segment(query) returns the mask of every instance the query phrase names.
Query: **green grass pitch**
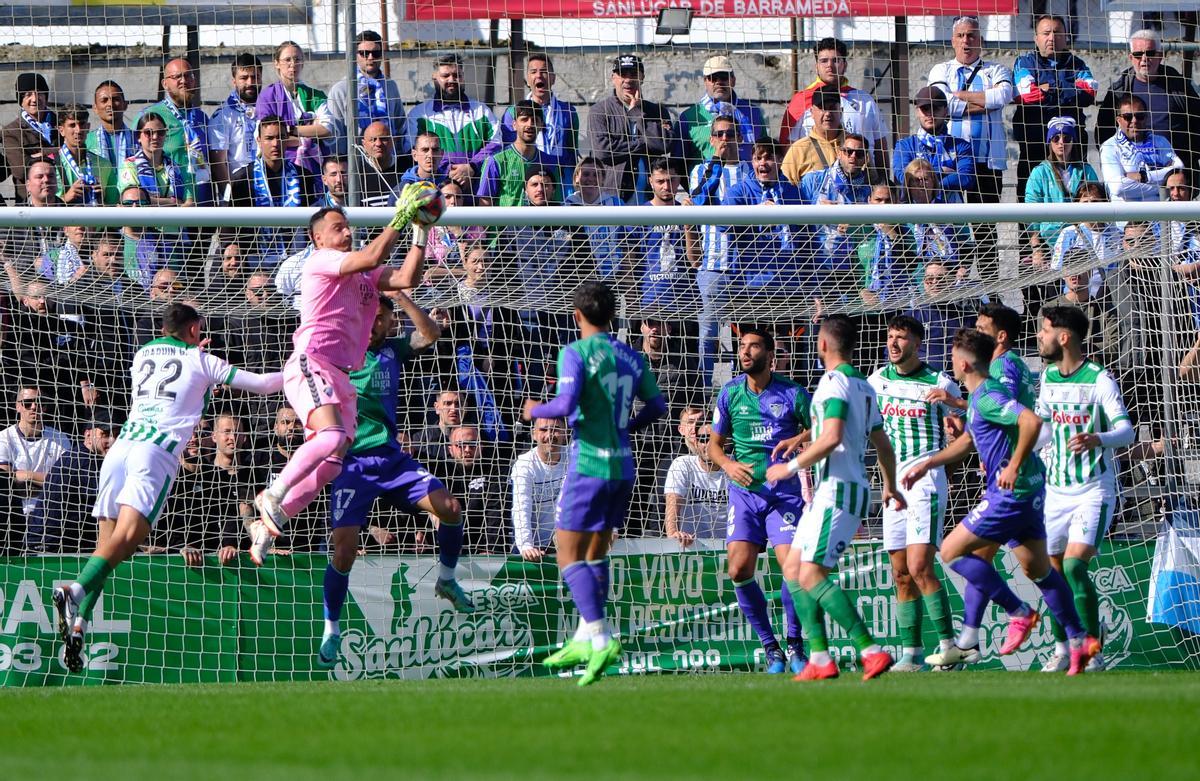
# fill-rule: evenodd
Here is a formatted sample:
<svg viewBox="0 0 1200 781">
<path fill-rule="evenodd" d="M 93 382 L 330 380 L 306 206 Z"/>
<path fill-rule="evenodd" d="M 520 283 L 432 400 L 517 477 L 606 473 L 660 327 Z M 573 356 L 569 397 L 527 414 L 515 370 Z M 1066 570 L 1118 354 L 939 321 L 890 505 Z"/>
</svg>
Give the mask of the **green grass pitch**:
<svg viewBox="0 0 1200 781">
<path fill-rule="evenodd" d="M 584 691 L 563 679 L 467 680 L 121 687 L 0 691 L 0 778 L 17 780 L 49 778 L 202 779 L 206 781 L 398 778 L 477 779 L 761 779 L 1010 779 L 1195 779 L 1200 772 L 1200 676 L 1193 673 L 1116 672 L 1073 679 L 1036 673 L 977 672 L 940 675 L 891 675 L 866 685 L 848 673 L 837 681 L 802 684 L 783 676 L 740 674 L 610 678 Z"/>
</svg>

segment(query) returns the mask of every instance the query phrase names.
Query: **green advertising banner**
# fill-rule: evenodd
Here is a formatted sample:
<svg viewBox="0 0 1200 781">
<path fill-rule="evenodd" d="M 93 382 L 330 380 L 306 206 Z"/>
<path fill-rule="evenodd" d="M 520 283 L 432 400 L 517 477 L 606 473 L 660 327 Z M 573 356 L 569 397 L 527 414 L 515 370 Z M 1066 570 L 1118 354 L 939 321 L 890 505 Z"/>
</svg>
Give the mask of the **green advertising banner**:
<svg viewBox="0 0 1200 781">
<path fill-rule="evenodd" d="M 139 556 L 116 571 L 98 605 L 85 647 L 85 672 L 68 676 L 61 660 L 49 590 L 73 576 L 83 561 L 76 557 L 0 559 L 0 685 L 13 686 L 81 684 L 491 676 L 542 675 L 538 660 L 572 634 L 578 619 L 552 562 L 533 564 L 515 558 L 485 557 L 469 559 L 460 566 L 460 578 L 479 606 L 475 613 L 461 616 L 432 594 L 438 561 L 432 557 L 374 557 L 361 559 L 352 571 L 338 667 L 329 672 L 314 665 L 322 624 L 321 593 L 324 556 L 272 557 L 267 567 L 221 566 L 210 558 L 203 567 L 189 568 L 176 556 Z M 672 541 L 633 541 L 620 544 L 612 558 L 610 617 L 626 645 L 620 672 L 747 670 L 763 667 L 763 651 L 739 611 L 725 569 L 725 554 L 716 542 L 682 553 Z M 1146 601 L 1155 541 L 1115 544 L 1101 556 L 1094 570 L 1102 601 L 1101 616 L 1108 629 L 1105 653 L 1111 665 L 1143 668 L 1187 663 L 1189 641 L 1175 629 L 1147 623 Z M 848 550 L 838 574 L 876 636 L 893 650 L 897 633 L 893 585 L 885 551 L 864 543 Z M 990 609 L 982 633 L 983 667 L 1023 670 L 1039 665 L 1054 643 L 1044 622 L 1023 650 L 1007 658 L 996 655 L 1005 627 L 995 607 Z M 775 627 L 782 636 L 778 567 L 764 556 L 759 577 L 773 601 Z M 1006 553 L 1001 561 L 1019 595 L 1036 604 L 1038 593 Z M 855 654 L 839 627 L 831 626 L 832 651 L 849 667 Z M 951 598 L 959 611 L 958 586 L 952 575 Z M 932 649 L 936 639 L 928 634 L 925 647 Z"/>
</svg>

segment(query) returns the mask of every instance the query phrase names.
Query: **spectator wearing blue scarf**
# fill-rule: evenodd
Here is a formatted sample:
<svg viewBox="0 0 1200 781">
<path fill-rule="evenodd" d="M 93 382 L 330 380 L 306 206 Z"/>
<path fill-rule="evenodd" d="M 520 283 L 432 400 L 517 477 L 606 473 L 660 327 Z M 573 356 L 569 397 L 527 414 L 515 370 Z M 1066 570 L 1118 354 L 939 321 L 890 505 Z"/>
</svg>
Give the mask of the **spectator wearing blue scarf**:
<svg viewBox="0 0 1200 781">
<path fill-rule="evenodd" d="M 373 30 L 365 30 L 356 35 L 356 54 L 357 70 L 352 95 L 356 96 L 356 125 L 350 128 L 347 113 L 347 94 L 351 88 L 346 79 L 339 80 L 331 87 L 326 105 L 332 125 L 331 129 L 335 135 L 336 155 L 346 155 L 351 143 L 364 133 L 368 126 L 376 121 L 385 123 L 391 131 L 398 153 L 408 154 L 410 139 L 406 135 L 406 118 L 398 85 L 383 74 L 384 53 L 381 35 Z"/>
<path fill-rule="evenodd" d="M 772 225 L 768 226 L 722 226 L 732 237 L 732 253 L 736 258 L 733 284 L 756 289 L 771 288 L 783 294 L 797 285 L 800 264 L 807 256 L 810 249 L 810 232 L 804 225 Z M 804 202 L 797 187 L 781 177 L 777 152 L 774 142 L 757 142 L 753 147 L 752 163 L 754 175 L 730 187 L 722 201 L 722 205 L 798 205 Z"/>
<path fill-rule="evenodd" d="M 963 203 L 966 194 L 976 190 L 976 166 L 971 145 L 968 141 L 951 136 L 948 131 L 948 102 L 944 92 L 938 88 L 926 86 L 917 91 L 912 102 L 916 110 L 919 128 L 916 134 L 898 140 L 892 158 L 893 178 L 898 184 L 903 182 L 905 168 L 915 159 L 925 159 L 941 177 L 941 188 L 948 203 Z"/>
<path fill-rule="evenodd" d="M 23 201 L 28 195 L 25 185 L 28 167 L 37 160 L 50 158 L 60 145 L 55 114 L 49 110 L 49 87 L 45 78 L 39 73 L 22 73 L 17 76 L 15 87 L 16 100 L 19 105 L 16 118 L 4 127 L 1 134 L 7 167 L 0 166 L 0 177 L 5 178 L 11 173 L 16 190 L 17 201 Z"/>
<path fill-rule="evenodd" d="M 310 175 L 297 163 L 287 160 L 285 150 L 288 127 L 279 117 L 262 117 L 258 123 L 256 132 L 258 153 L 253 160 L 231 184 L 234 205 L 257 207 L 305 207 L 313 205 L 316 198 Z M 259 228 L 257 233 L 255 253 L 262 264 L 273 267 L 304 247 L 306 240 L 303 230 L 292 228 Z"/>
</svg>

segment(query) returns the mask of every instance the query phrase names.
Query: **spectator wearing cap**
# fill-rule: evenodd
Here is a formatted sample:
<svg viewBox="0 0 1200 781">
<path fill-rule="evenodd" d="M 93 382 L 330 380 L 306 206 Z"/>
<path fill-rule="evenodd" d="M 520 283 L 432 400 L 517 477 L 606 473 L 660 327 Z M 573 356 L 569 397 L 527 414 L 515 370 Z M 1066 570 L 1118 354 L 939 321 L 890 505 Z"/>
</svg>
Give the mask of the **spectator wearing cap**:
<svg viewBox="0 0 1200 781">
<path fill-rule="evenodd" d="M 670 113 L 663 105 L 644 99 L 642 93 L 644 70 L 642 60 L 634 54 L 622 54 L 614 59 L 612 65 L 612 95 L 599 101 L 591 108 L 588 118 L 588 132 L 594 156 L 604 173 L 601 188 L 617 193 L 626 204 L 642 203 L 651 197 L 649 185 L 649 165 L 651 160 L 667 155 L 677 167 L 682 160 L 680 132 Z"/>
<path fill-rule="evenodd" d="M 966 199 L 972 203 L 999 203 L 1001 198 L 1003 173 L 1007 168 L 1007 150 L 1008 132 L 1003 110 L 1013 100 L 1014 88 L 1012 73 L 1008 66 L 982 59 L 983 41 L 979 19 L 965 15 L 956 19 L 952 28 L 953 59 L 934 65 L 929 74 L 928 85 L 941 89 L 946 94 L 949 110 L 949 134 L 971 143 L 976 170 L 976 186 Z M 995 278 L 1000 271 L 995 226 L 984 225 L 976 228 L 979 252 L 976 264 L 984 279 Z"/>
<path fill-rule="evenodd" d="M 84 106 L 72 105 L 61 109 L 58 113 L 58 131 L 62 144 L 55 154 L 57 181 L 57 197 L 66 205 L 98 206 L 105 205 L 102 182 L 114 177 L 108 169 L 109 162 L 87 149 L 86 141 L 90 126 L 89 112 Z"/>
<path fill-rule="evenodd" d="M 887 170 L 886 157 L 891 149 L 891 139 L 887 122 L 874 99 L 869 93 L 853 87 L 845 77 L 848 63 L 848 50 L 845 43 L 835 38 L 829 37 L 819 40 L 814 49 L 815 71 L 816 79 L 806 87 L 793 95 L 784 114 L 779 135 L 779 144 L 786 145 L 801 139 L 812 129 L 814 120 L 810 112 L 813 94 L 824 86 L 838 90 L 842 100 L 841 120 L 846 131 L 860 134 L 866 138 L 875 164 L 881 170 Z"/>
<path fill-rule="evenodd" d="M 347 97 L 350 88 L 347 79 L 340 80 L 331 87 L 325 107 L 329 114 L 317 113 L 317 121 L 323 121 L 333 135 L 336 154 L 344 157 L 348 152 L 349 144 L 360 136 L 370 124 L 379 120 L 389 127 L 399 153 L 406 155 L 409 150 L 409 141 L 414 135 L 411 131 L 411 118 L 406 119 L 399 87 L 395 82 L 384 75 L 383 67 L 385 54 L 381 35 L 373 30 L 364 30 L 356 35 L 356 125 L 349 128 L 348 106 Z"/>
<path fill-rule="evenodd" d="M 137 150 L 137 141 L 133 130 L 126 126 L 125 115 L 128 105 L 123 89 L 116 81 L 104 80 L 95 88 L 92 110 L 100 121 L 100 126 L 92 128 L 87 134 L 86 143 L 87 150 L 104 160 L 100 175 L 104 190 L 103 199 L 105 205 L 117 205 L 120 195 L 117 179 L 118 172 L 123 162 Z"/>
<path fill-rule="evenodd" d="M 519 206 L 523 195 L 527 172 L 532 168 L 542 168 L 561 173 L 559 160 L 538 148 L 537 140 L 544 129 L 544 116 L 539 106 L 531 100 L 521 100 L 512 108 L 515 137 L 508 146 L 487 158 L 481 169 L 476 197 L 480 206 Z"/>
<path fill-rule="evenodd" d="M 25 547 L 28 553 L 45 554 L 75 554 L 91 551 L 96 543 L 97 529 L 90 512 L 95 499 L 102 462 L 119 428 L 113 424 L 111 414 L 101 407 L 85 422 L 81 433 L 82 447 L 72 449 L 62 455 L 47 472 L 42 491 L 42 500 L 29 519 Z"/>
<path fill-rule="evenodd" d="M 710 142 L 709 131 L 712 120 L 717 116 L 728 116 L 733 118 L 738 127 L 742 159 L 749 159 L 753 143 L 768 134 L 765 117 L 761 109 L 745 98 L 738 97 L 735 91 L 736 78 L 732 61 L 728 56 L 718 55 L 709 58 L 704 62 L 702 70 L 705 93 L 698 102 L 687 109 L 680 116 L 681 135 L 684 139 L 689 168 L 713 157 L 713 148 Z"/>
<path fill-rule="evenodd" d="M 1067 203 L 1075 201 L 1080 187 L 1084 181 L 1099 182 L 1100 178 L 1090 164 L 1079 161 L 1076 151 L 1081 132 L 1073 116 L 1053 117 L 1048 123 L 1045 133 L 1046 158 L 1030 172 L 1024 195 L 1025 203 Z M 1048 260 L 1065 223 L 1044 221 L 1031 224 L 1030 245 L 1034 267 L 1042 267 Z"/>
<path fill-rule="evenodd" d="M 214 111 L 209 125 L 211 147 L 210 156 L 213 161 L 224 161 L 230 178 L 235 178 L 250 166 L 257 155 L 256 126 L 257 104 L 262 83 L 262 66 L 258 57 L 248 52 L 237 54 L 231 66 L 231 78 L 232 90 L 223 104 Z M 218 192 L 222 191 L 228 182 L 215 182 Z"/>
<path fill-rule="evenodd" d="M 572 186 L 579 145 L 579 117 L 576 108 L 552 93 L 556 78 L 551 58 L 543 52 L 533 52 L 527 56 L 524 75 L 527 88 L 525 100 L 532 102 L 542 115 L 542 122 L 537 135 L 536 146 L 539 151 L 558 162 L 565 194 L 569 196 L 574 191 Z M 516 107 L 511 105 L 503 114 L 500 121 L 501 129 L 500 143 L 511 144 L 517 136 L 515 123 Z M 500 149 L 494 140 L 490 152 L 494 153 Z"/>
<path fill-rule="evenodd" d="M 805 175 L 813 171 L 823 170 L 834 164 L 845 132 L 842 122 L 842 108 L 841 95 L 837 87 L 823 86 L 812 92 L 809 110 L 813 121 L 812 126 L 807 135 L 791 144 L 783 158 L 782 171 L 789 181 L 797 185 Z"/>
<path fill-rule="evenodd" d="M 434 97 L 413 108 L 408 117 L 406 134 L 408 139 L 414 139 L 422 132 L 431 131 L 439 137 L 448 168 L 449 177 L 472 190 L 474 181 L 487 154 L 486 146 L 490 143 L 502 144 L 499 123 L 491 109 L 484 104 L 469 97 L 463 86 L 462 62 L 457 54 L 447 54 L 434 60 L 432 77 Z"/>
<path fill-rule="evenodd" d="M 1187 169 L 1194 170 L 1200 161 L 1200 97 L 1191 82 L 1173 68 L 1163 64 L 1164 55 L 1158 32 L 1144 28 L 1130 35 L 1130 66 L 1118 76 L 1101 103 L 1097 118 L 1097 139 L 1102 143 L 1112 136 L 1116 116 L 1120 111 L 1119 102 L 1129 93 L 1142 100 L 1149 117 L 1148 129 L 1158 136 L 1165 138 L 1184 162 Z"/>
<path fill-rule="evenodd" d="M 1183 162 L 1166 137 L 1150 131 L 1150 115 L 1142 98 L 1130 94 L 1118 99 L 1116 118 L 1118 129 L 1116 134 L 1104 141 L 1100 148 L 1101 171 L 1111 201 L 1157 201 L 1162 199 L 1162 186 L 1170 172 L 1184 167 Z"/>
<path fill-rule="evenodd" d="M 972 192 L 976 185 L 976 167 L 970 143 L 948 133 L 948 102 L 944 93 L 938 88 L 926 86 L 918 90 L 913 100 L 919 127 L 916 134 L 899 140 L 892 157 L 893 177 L 898 184 L 904 181 L 904 173 L 909 163 L 918 158 L 926 160 L 939 177 L 943 196 L 946 202 L 961 203 L 966 193 Z"/>
<path fill-rule="evenodd" d="M 26 184 L 28 169 L 32 162 L 42 159 L 50 159 L 61 143 L 57 129 L 57 118 L 49 109 L 49 86 L 42 74 L 26 72 L 17 76 L 15 87 L 16 99 L 19 105 L 17 117 L 0 131 L 7 167 L 4 177 L 12 175 L 18 202 L 27 198 Z"/>
<path fill-rule="evenodd" d="M 1034 167 L 1049 159 L 1043 132 L 1055 117 L 1069 117 L 1075 121 L 1078 133 L 1072 148 L 1073 160 L 1081 160 L 1086 156 L 1087 138 L 1083 128 L 1084 118 L 1083 111 L 1095 102 L 1099 85 L 1085 62 L 1070 51 L 1065 20 L 1059 16 L 1045 14 L 1037 17 L 1034 24 L 1035 49 L 1018 57 L 1014 65 L 1017 107 L 1013 117 L 1013 136 L 1018 145 L 1017 188 L 1018 196 L 1023 197 L 1027 190 L 1026 184 Z"/>
<path fill-rule="evenodd" d="M 182 169 L 192 184 L 193 199 L 196 206 L 212 206 L 216 194 L 213 188 L 213 182 L 224 182 L 228 180 L 225 158 L 217 160 L 211 156 L 209 119 L 205 112 L 194 105 L 199 99 L 199 78 L 189 61 L 183 58 L 174 58 L 165 64 L 161 84 L 165 94 L 162 100 L 146 108 L 139 118 L 137 130 L 144 135 L 143 122 L 147 117 L 155 116 L 161 119 L 167 132 L 161 151 Z"/>
</svg>

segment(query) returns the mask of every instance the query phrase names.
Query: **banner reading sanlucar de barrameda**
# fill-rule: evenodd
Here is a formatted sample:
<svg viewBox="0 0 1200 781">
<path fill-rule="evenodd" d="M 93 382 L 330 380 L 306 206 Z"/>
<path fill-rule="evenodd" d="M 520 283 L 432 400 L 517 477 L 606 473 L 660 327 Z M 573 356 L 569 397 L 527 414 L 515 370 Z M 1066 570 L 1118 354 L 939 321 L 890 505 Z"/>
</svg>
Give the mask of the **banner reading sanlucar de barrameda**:
<svg viewBox="0 0 1200 781">
<path fill-rule="evenodd" d="M 188 568 L 175 556 L 139 556 L 116 572 L 99 604 L 84 653 L 86 670 L 80 675 L 67 675 L 54 632 L 50 589 L 80 569 L 78 557 L 0 559 L 0 684 L 12 686 L 112 683 L 510 676 L 542 674 L 535 662 L 573 633 L 577 619 L 552 563 L 531 564 L 514 558 L 488 557 L 471 559 L 460 569 L 464 586 L 472 591 L 479 609 L 472 615 L 459 615 L 433 594 L 437 559 L 421 557 L 373 557 L 360 560 L 352 571 L 339 663 L 332 672 L 315 669 L 314 657 L 321 626 L 321 584 L 326 558 L 315 556 L 273 557 L 265 568 L 221 567 L 211 558 L 202 568 Z M 626 647 L 620 672 L 759 669 L 764 659 L 756 637 L 742 618 L 725 571 L 725 555 L 715 541 L 681 553 L 671 540 L 622 543 L 612 557 L 611 614 Z M 1154 541 L 1115 545 L 1101 555 L 1095 575 L 1101 595 L 1101 616 L 1108 629 L 1106 656 L 1120 667 L 1146 667 L 1188 663 L 1180 630 L 1146 623 L 1146 603 Z M 894 649 L 897 631 L 893 586 L 886 555 L 877 545 L 853 545 L 843 559 L 839 576 L 877 636 Z M 998 657 L 1004 619 L 993 607 L 987 615 L 982 640 L 987 666 L 1029 670 L 1050 652 L 1053 642 L 1048 627 L 1040 626 L 1025 649 L 1010 657 Z M 847 666 L 853 662 L 852 645 L 839 628 L 830 627 L 833 650 Z M 762 583 L 775 598 L 775 626 L 782 629 L 776 569 L 763 566 Z M 1017 593 L 1036 603 L 1038 591 L 1022 574 L 1010 575 Z M 1006 572 L 1018 570 L 1011 557 L 1003 559 Z M 957 611 L 957 581 L 951 590 Z"/>
<path fill-rule="evenodd" d="M 837 17 L 939 15 L 946 12 L 945 4 L 915 0 L 457 0 L 451 3 L 440 0 L 406 0 L 400 10 L 408 20 L 419 21 L 490 19 L 619 18 L 654 17 L 664 8 L 690 9 L 696 16 L 718 18 L 752 18 Z M 956 14 L 1012 15 L 1018 13 L 1015 0 L 961 0 L 953 6 Z"/>
</svg>

